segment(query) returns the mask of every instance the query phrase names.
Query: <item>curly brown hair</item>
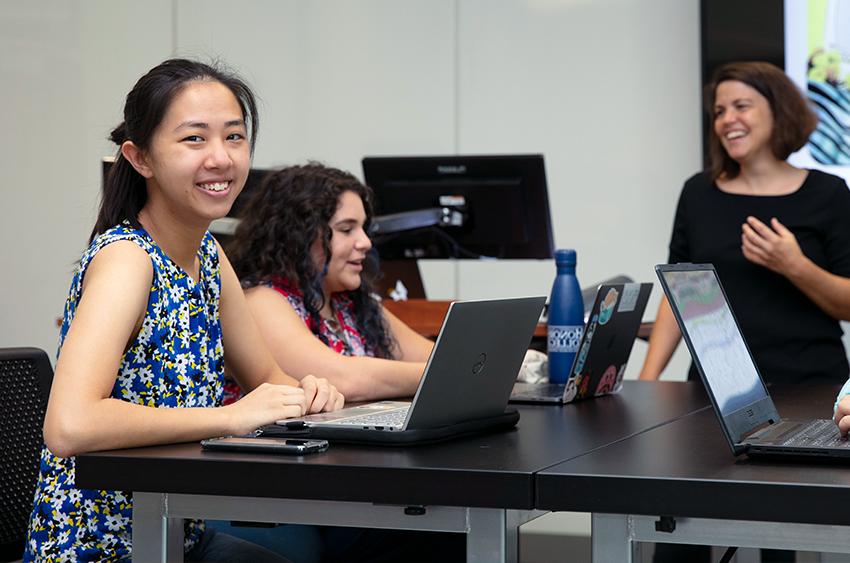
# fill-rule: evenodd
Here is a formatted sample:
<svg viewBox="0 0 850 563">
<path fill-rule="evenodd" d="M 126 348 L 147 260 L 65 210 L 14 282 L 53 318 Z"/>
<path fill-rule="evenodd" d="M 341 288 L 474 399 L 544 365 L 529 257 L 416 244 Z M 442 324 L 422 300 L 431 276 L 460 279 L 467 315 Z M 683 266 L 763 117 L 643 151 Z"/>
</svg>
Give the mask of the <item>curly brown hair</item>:
<svg viewBox="0 0 850 563">
<path fill-rule="evenodd" d="M 713 182 L 722 177 L 729 179 L 737 177 L 740 172 L 740 164 L 731 158 L 723 147 L 714 129 L 714 107 L 717 88 L 720 83 L 728 81 L 739 81 L 755 89 L 768 101 L 774 121 L 771 142 L 771 148 L 775 158 L 785 161 L 790 154 L 802 148 L 817 125 L 818 119 L 803 95 L 783 71 L 774 65 L 766 62 L 736 62 L 723 65 L 714 72 L 712 79 L 706 90 L 706 110 L 709 115 L 711 125 L 709 129 L 709 171 Z"/>
<path fill-rule="evenodd" d="M 361 198 L 366 214 L 366 231 L 372 215 L 372 191 L 350 173 L 314 162 L 305 165 L 293 166 L 269 173 L 241 210 L 239 224 L 227 253 L 244 288 L 262 285 L 281 278 L 291 284 L 301 292 L 314 334 L 327 345 L 325 338 L 319 333 L 320 319 L 319 312 L 324 304 L 322 284 L 331 255 L 330 244 L 332 233 L 329 223 L 338 206 L 340 196 L 346 192 L 353 192 Z M 377 270 L 375 260 L 365 260 L 359 289 L 345 292 L 352 301 L 357 325 L 368 349 L 374 350 L 378 357 L 393 358 L 396 345 L 383 318 L 380 305 L 372 295 L 372 289 Z M 311 256 L 311 248 L 316 240 L 321 240 L 325 262 L 319 269 Z"/>
</svg>

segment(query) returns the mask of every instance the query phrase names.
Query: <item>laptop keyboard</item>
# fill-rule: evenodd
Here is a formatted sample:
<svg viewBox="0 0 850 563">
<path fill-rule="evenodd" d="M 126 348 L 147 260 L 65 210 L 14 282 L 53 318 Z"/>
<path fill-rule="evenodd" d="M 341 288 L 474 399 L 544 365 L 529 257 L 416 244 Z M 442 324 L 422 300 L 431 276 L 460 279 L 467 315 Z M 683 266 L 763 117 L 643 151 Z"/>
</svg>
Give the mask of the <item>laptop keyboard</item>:
<svg viewBox="0 0 850 563">
<path fill-rule="evenodd" d="M 789 435 L 778 445 L 796 447 L 812 447 L 810 446 L 845 448 L 850 447 L 850 441 L 842 439 L 836 425 L 832 420 L 824 419 L 820 420 L 814 420 L 806 424 Z"/>
<path fill-rule="evenodd" d="M 387 427 L 401 427 L 404 423 L 409 409 L 406 407 L 385 412 L 365 414 L 344 419 L 335 422 L 335 424 L 340 424 L 358 426 L 365 426 L 374 427 L 378 426 Z"/>
</svg>

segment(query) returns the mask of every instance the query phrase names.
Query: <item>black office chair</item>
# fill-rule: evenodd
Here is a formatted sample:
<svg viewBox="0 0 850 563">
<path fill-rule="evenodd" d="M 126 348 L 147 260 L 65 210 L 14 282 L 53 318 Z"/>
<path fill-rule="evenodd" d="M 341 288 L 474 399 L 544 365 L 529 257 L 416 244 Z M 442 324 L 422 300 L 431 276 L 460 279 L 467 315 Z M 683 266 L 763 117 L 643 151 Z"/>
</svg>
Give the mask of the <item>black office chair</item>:
<svg viewBox="0 0 850 563">
<path fill-rule="evenodd" d="M 0 469 L 0 558 L 2 562 L 13 561 L 22 557 L 23 550 L 39 472 L 40 454 L 43 443 L 42 427 L 53 374 L 51 365 L 44 351 L 36 348 L 0 348 Z"/>
</svg>

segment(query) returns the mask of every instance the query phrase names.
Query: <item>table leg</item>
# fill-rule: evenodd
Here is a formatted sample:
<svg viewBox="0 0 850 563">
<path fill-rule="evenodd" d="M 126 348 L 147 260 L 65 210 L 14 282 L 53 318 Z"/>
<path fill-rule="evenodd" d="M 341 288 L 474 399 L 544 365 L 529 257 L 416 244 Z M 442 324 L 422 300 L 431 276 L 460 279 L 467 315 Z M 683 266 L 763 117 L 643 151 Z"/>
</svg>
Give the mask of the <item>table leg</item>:
<svg viewBox="0 0 850 563">
<path fill-rule="evenodd" d="M 592 513 L 592 558 L 594 562 L 604 562 L 615 561 L 625 563 L 632 563 L 636 561 L 641 561 L 640 552 L 640 544 L 634 541 L 630 526 L 630 521 L 628 515 Z"/>
<path fill-rule="evenodd" d="M 162 563 L 179 562 L 183 560 L 183 518 L 169 518 L 167 512 L 167 495 L 155 493 L 146 493 L 134 492 L 133 497 L 133 563 L 161 562 Z"/>
<path fill-rule="evenodd" d="M 517 563 L 519 559 L 519 526 L 533 517 L 531 512 L 497 509 L 468 508 L 467 563 L 493 562 Z"/>
</svg>

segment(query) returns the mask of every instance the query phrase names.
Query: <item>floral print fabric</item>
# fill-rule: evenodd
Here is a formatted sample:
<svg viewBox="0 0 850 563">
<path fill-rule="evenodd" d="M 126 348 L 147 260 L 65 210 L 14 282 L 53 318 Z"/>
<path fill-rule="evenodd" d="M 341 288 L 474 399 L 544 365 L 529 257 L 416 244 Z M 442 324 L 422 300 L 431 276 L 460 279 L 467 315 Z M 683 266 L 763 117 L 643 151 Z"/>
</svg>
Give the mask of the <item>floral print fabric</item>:
<svg viewBox="0 0 850 563">
<path fill-rule="evenodd" d="M 356 322 L 353 303 L 349 297 L 343 293 L 334 293 L 331 298 L 331 302 L 335 322 L 322 318 L 317 332 L 326 340 L 328 346 L 336 352 L 346 356 L 375 356 L 375 351 L 367 348 L 365 341 L 356 327 Z M 270 286 L 285 297 L 296 312 L 312 331 L 314 327 L 314 322 L 308 315 L 301 292 L 283 280 L 275 280 Z"/>
<path fill-rule="evenodd" d="M 121 225 L 112 228 L 95 239 L 83 255 L 72 281 L 60 335 L 60 351 L 80 300 L 85 272 L 97 252 L 109 244 L 123 240 L 131 241 L 146 251 L 153 265 L 152 283 L 146 312 L 139 332 L 122 358 L 111 396 L 131 403 L 160 408 L 214 407 L 222 404 L 224 365 L 221 328 L 219 317 L 220 281 L 219 259 L 215 241 L 209 233 L 205 234 L 199 250 L 199 281 L 195 281 L 163 252 L 144 230 Z M 75 488 L 75 458 L 57 458 L 45 446 L 42 451 L 39 480 L 36 490 L 24 561 L 107 561 L 131 559 L 132 494 L 128 492 L 81 489 Z M 203 533 L 203 522 L 186 520 L 185 549 L 191 549 Z"/>
</svg>

